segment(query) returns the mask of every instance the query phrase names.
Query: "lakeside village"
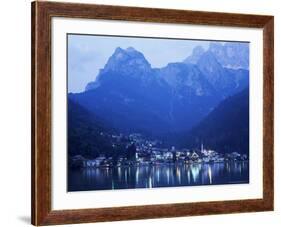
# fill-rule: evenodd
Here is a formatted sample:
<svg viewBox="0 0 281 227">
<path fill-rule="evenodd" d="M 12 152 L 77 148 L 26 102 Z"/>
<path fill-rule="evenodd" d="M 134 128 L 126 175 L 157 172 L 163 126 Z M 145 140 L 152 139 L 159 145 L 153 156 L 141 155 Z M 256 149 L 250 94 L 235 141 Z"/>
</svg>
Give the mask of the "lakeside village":
<svg viewBox="0 0 281 227">
<path fill-rule="evenodd" d="M 162 141 L 145 139 L 141 134 L 134 133 L 127 136 L 122 135 L 124 134 L 116 135 L 111 135 L 113 141 L 112 146 L 118 146 L 122 144 L 124 147 L 124 137 L 126 142 L 125 146 L 126 150 L 124 154 L 119 154 L 115 157 L 106 157 L 105 155 L 101 155 L 93 159 L 87 159 L 79 155 L 75 156 L 71 158 L 71 167 L 88 168 L 103 168 L 133 166 L 158 165 L 167 164 L 185 164 L 208 163 L 233 162 L 234 161 L 247 161 L 249 156 L 235 152 L 223 155 L 213 150 L 204 148 L 204 144 L 202 143 L 200 148 L 196 149 L 189 149 L 185 148 L 181 149 L 177 149 L 173 146 L 170 148 L 161 148 Z"/>
</svg>

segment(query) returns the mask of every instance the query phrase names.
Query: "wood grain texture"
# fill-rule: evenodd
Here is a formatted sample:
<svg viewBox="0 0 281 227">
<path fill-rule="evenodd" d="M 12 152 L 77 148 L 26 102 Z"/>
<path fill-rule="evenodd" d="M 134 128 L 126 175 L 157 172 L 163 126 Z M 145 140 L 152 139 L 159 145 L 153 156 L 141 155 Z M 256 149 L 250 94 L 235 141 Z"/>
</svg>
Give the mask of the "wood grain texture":
<svg viewBox="0 0 281 227">
<path fill-rule="evenodd" d="M 267 206 L 273 210 L 274 202 L 274 20 L 272 17 L 265 25 L 263 29 L 263 71 L 264 76 L 263 81 L 263 186 L 264 184 L 263 192 L 263 196 Z"/>
<path fill-rule="evenodd" d="M 274 161 L 273 152 L 273 116 L 274 58 L 274 17 L 268 16 L 191 11 L 113 6 L 67 3 L 43 2 L 32 2 L 32 110 L 32 224 L 39 225 L 63 224 L 110 221 L 155 218 L 229 213 L 267 211 L 273 210 L 274 193 L 273 168 Z M 107 208 L 51 211 L 51 101 L 51 17 L 60 17 L 117 20 L 168 23 L 225 26 L 233 26 L 255 28 L 263 28 L 263 45 L 264 51 L 263 62 L 264 66 L 263 129 L 263 199 L 208 202 L 154 205 Z"/>
</svg>

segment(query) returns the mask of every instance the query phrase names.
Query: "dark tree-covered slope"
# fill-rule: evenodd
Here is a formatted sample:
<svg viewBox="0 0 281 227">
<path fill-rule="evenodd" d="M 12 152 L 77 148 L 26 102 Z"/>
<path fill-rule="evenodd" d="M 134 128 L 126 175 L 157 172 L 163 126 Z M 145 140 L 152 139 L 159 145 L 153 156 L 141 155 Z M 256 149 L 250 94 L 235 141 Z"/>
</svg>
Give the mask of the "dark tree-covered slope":
<svg viewBox="0 0 281 227">
<path fill-rule="evenodd" d="M 113 130 L 105 126 L 105 124 L 92 113 L 91 113 L 70 99 L 68 99 L 68 153 L 70 157 L 77 155 L 81 155 L 85 158 L 94 158 L 102 154 L 108 155 L 113 152 L 111 143 L 110 136 Z"/>
<path fill-rule="evenodd" d="M 223 101 L 200 123 L 189 132 L 187 136 L 185 136 L 184 144 L 193 147 L 200 147 L 201 143 L 203 143 L 205 147 L 216 150 L 221 153 L 228 153 L 236 151 L 242 153 L 247 154 L 249 150 L 249 90 L 248 88 L 235 95 L 229 97 Z"/>
</svg>

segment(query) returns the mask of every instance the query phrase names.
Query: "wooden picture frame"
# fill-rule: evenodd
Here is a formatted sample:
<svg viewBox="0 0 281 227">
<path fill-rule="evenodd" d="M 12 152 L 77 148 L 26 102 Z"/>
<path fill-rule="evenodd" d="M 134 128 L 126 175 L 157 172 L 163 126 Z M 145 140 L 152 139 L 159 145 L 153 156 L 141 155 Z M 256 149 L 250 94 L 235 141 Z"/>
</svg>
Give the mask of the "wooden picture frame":
<svg viewBox="0 0 281 227">
<path fill-rule="evenodd" d="M 274 174 L 273 143 L 274 95 L 273 91 L 274 83 L 274 16 L 269 16 L 223 13 L 178 10 L 143 8 L 84 4 L 35 1 L 32 5 L 32 224 L 39 225 L 69 224 L 95 222 L 124 220 L 158 218 L 200 215 L 266 211 L 272 211 L 274 206 Z M 158 205 L 135 206 L 69 210 L 52 210 L 51 205 L 52 198 L 51 185 L 51 129 L 52 125 L 51 112 L 51 41 L 51 17 L 84 18 L 129 21 L 154 22 L 161 23 L 230 26 L 263 29 L 263 156 L 263 199 L 255 199 L 209 202 L 181 203 Z"/>
</svg>

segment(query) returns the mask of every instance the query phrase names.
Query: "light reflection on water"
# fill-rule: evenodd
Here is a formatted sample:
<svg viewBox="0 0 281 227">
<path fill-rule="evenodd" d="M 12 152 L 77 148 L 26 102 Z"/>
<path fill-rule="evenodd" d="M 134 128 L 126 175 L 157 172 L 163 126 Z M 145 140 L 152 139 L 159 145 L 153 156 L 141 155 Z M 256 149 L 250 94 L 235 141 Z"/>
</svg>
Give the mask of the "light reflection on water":
<svg viewBox="0 0 281 227">
<path fill-rule="evenodd" d="M 168 164 L 152 166 L 135 166 L 125 167 L 103 168 L 88 168 L 80 170 L 70 170 L 68 177 L 68 191 L 98 190 L 111 189 L 140 188 L 170 187 L 177 186 L 211 185 L 216 184 L 224 184 L 247 183 L 249 182 L 249 162 L 237 162 L 231 163 L 225 162 L 227 163 L 197 164 Z"/>
</svg>

